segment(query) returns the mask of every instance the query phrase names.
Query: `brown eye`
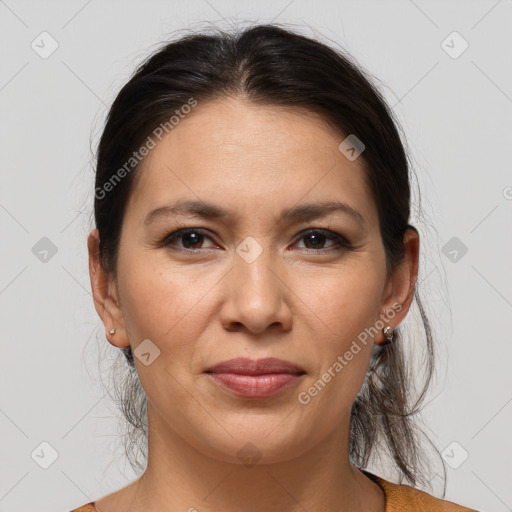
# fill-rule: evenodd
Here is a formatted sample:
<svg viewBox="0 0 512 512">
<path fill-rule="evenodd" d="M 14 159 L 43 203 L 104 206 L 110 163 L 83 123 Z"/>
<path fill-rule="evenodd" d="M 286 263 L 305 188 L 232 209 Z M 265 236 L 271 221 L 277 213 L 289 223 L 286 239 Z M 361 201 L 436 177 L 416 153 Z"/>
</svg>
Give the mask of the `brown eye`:
<svg viewBox="0 0 512 512">
<path fill-rule="evenodd" d="M 299 241 L 304 240 L 304 249 L 313 252 L 325 252 L 328 250 L 334 250 L 347 249 L 351 246 L 346 239 L 337 233 L 327 230 L 323 230 L 313 229 L 301 235 Z M 329 244 L 326 248 L 325 244 L 330 240 L 334 242 Z"/>
<path fill-rule="evenodd" d="M 167 236 L 162 242 L 161 246 L 176 246 L 177 248 L 194 251 L 195 250 L 205 248 L 202 246 L 205 240 L 211 238 L 198 229 L 181 229 Z M 211 248 L 212 246 L 206 248 Z"/>
<path fill-rule="evenodd" d="M 322 233 L 317 233 L 313 232 L 303 237 L 305 244 L 306 248 L 311 249 L 322 249 L 326 241 L 327 237 Z"/>
</svg>

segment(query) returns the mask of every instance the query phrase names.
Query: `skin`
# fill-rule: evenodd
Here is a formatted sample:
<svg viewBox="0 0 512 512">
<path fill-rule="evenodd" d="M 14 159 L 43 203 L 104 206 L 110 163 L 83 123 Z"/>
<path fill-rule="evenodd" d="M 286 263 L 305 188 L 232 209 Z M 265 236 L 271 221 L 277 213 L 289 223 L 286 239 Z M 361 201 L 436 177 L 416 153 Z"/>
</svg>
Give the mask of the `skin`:
<svg viewBox="0 0 512 512">
<path fill-rule="evenodd" d="M 412 300 L 418 265 L 419 237 L 413 229 L 405 232 L 406 258 L 387 281 L 384 253 L 375 203 L 365 182 L 361 158 L 350 161 L 337 149 L 343 138 L 318 116 L 301 111 L 252 105 L 246 99 L 232 98 L 200 104 L 157 144 L 145 160 L 127 208 L 121 234 L 117 281 L 103 270 L 98 259 L 98 231 L 93 229 L 88 238 L 91 283 L 96 307 L 112 346 L 135 348 L 148 338 L 161 353 L 148 367 L 135 357 L 137 373 L 148 398 L 149 448 L 148 468 L 140 478 L 114 493 L 97 500 L 96 508 L 104 512 L 130 511 L 243 510 L 247 512 L 302 511 L 385 512 L 385 498 L 382 489 L 349 463 L 348 449 L 350 409 L 365 379 L 374 345 L 386 341 L 381 329 L 353 358 L 306 406 L 298 402 L 298 394 L 313 385 L 362 332 L 398 304 L 402 307 L 386 325 L 396 328 L 406 315 Z M 290 361 L 307 371 L 295 385 L 270 398 L 256 400 L 236 397 L 214 384 L 204 370 L 217 363 L 237 356 L 250 358 L 277 357 Z M 199 199 L 233 210 L 234 216 L 224 220 L 170 215 L 146 226 L 143 220 L 151 209 L 182 199 Z M 280 223 L 275 220 L 282 210 L 305 202 L 344 201 L 364 215 L 364 226 L 345 213 L 335 212 L 321 218 Z M 309 228 L 328 229 L 345 237 L 354 248 L 343 248 L 330 238 L 313 239 L 300 233 Z M 246 237 L 254 237 L 263 252 L 249 264 L 235 250 Z M 158 245 L 168 234 L 184 228 L 202 228 L 204 237 L 198 241 L 182 235 L 166 248 Z M 241 462 L 236 453 L 250 441 L 262 457 L 251 468 Z"/>
</svg>

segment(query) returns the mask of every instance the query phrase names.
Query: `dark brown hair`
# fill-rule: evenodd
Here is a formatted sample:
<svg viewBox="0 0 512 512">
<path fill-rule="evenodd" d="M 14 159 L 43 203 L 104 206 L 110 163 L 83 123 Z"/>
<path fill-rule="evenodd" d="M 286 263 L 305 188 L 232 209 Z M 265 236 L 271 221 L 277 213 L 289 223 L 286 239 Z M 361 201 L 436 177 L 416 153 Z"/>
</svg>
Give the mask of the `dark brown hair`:
<svg viewBox="0 0 512 512">
<path fill-rule="evenodd" d="M 409 176 L 412 170 L 396 120 L 377 87 L 371 83 L 371 78 L 347 53 L 278 25 L 257 25 L 231 32 L 216 29 L 212 32 L 190 33 L 174 41 L 166 42 L 140 65 L 118 94 L 110 109 L 100 141 L 97 155 L 94 214 L 100 237 L 100 254 L 102 266 L 116 278 L 116 264 L 124 212 L 131 192 L 136 185 L 137 165 L 114 184 L 111 179 L 154 132 L 155 128 L 167 122 L 174 112 L 193 98 L 200 104 L 215 99 L 242 97 L 257 105 L 271 105 L 304 110 L 318 114 L 344 137 L 354 134 L 366 145 L 361 157 L 365 170 L 365 179 L 371 191 L 377 208 L 388 277 L 404 259 L 403 237 L 407 229 L 416 229 L 410 223 L 410 189 Z M 418 434 L 425 436 L 414 417 L 419 411 L 430 383 L 434 367 L 434 351 L 431 328 L 416 288 L 414 298 L 420 312 L 426 358 L 422 366 L 425 374 L 418 393 L 411 381 L 416 378 L 406 363 L 402 327 L 396 328 L 391 343 L 375 347 L 364 384 L 352 407 L 350 430 L 350 461 L 358 468 L 366 468 L 379 447 L 386 450 L 397 470 L 401 481 L 404 477 L 412 486 L 428 486 L 426 459 Z M 123 370 L 124 377 L 114 381 L 120 407 L 128 423 L 124 446 L 133 469 L 142 470 L 147 459 L 147 400 L 134 368 L 132 350 L 128 347 L 121 349 L 126 359 Z M 113 185 L 105 197 L 102 193 L 109 182 Z"/>
</svg>

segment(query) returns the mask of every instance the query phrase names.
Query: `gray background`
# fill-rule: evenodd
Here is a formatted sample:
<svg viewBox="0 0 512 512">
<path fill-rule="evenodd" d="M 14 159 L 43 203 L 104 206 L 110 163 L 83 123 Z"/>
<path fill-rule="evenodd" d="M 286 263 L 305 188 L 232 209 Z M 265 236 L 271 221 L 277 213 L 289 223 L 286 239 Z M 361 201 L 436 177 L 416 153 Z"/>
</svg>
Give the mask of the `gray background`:
<svg viewBox="0 0 512 512">
<path fill-rule="evenodd" d="M 438 372 L 422 416 L 427 432 L 449 463 L 446 499 L 487 512 L 512 510 L 512 440 L 511 247 L 512 174 L 510 165 L 512 97 L 512 1 L 313 1 L 285 0 L 255 2 L 218 0 L 128 2 L 90 0 L 51 2 L 0 0 L 0 219 L 2 242 L 0 273 L 1 356 L 0 419 L 0 511 L 64 511 L 123 487 L 136 476 L 125 462 L 116 441 L 116 410 L 101 384 L 99 361 L 106 372 L 112 354 L 90 295 L 86 243 L 93 197 L 92 153 L 108 106 L 139 60 L 177 29 L 194 28 L 208 20 L 222 27 L 258 21 L 292 23 L 304 33 L 343 46 L 383 84 L 384 92 L 405 131 L 419 181 L 425 218 L 411 220 L 420 230 L 422 246 L 421 291 L 431 313 L 438 351 Z M 39 53 L 51 50 L 52 40 L 39 34 L 46 30 L 59 47 L 45 59 Z M 54 449 L 59 456 L 46 470 L 40 466 Z M 461 55 L 464 39 L 470 45 Z"/>
</svg>

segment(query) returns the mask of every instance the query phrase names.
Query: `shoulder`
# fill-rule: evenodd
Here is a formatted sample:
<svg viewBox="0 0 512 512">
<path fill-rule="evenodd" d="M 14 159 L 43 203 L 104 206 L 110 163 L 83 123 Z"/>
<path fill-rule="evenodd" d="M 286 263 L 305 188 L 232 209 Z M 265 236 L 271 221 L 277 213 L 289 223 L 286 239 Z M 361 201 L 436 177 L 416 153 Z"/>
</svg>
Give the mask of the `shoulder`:
<svg viewBox="0 0 512 512">
<path fill-rule="evenodd" d="M 395 484 L 375 475 L 370 475 L 366 472 L 364 473 L 370 476 L 383 489 L 386 497 L 386 505 L 385 512 L 406 512 L 410 511 L 419 512 L 479 512 L 474 509 L 468 508 L 442 499 L 436 498 L 428 493 L 411 487 L 406 485 Z"/>
<path fill-rule="evenodd" d="M 90 502 L 90 503 L 84 505 L 80 507 L 74 509 L 70 512 L 96 512 L 96 510 L 94 506 L 94 502 Z"/>
</svg>

